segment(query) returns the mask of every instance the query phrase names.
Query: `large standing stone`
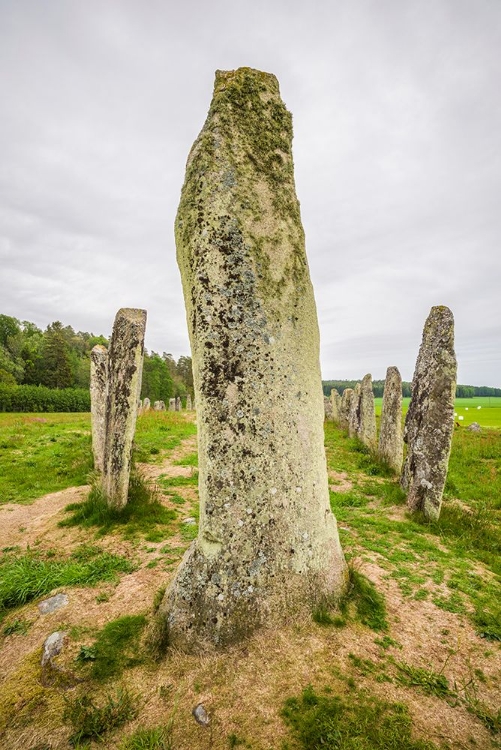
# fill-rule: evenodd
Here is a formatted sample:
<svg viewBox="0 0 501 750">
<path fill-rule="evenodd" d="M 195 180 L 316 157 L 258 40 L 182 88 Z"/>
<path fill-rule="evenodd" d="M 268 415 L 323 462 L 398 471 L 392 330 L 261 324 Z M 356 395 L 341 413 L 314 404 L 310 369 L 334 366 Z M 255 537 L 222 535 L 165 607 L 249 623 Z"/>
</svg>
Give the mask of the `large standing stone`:
<svg viewBox="0 0 501 750">
<path fill-rule="evenodd" d="M 174 398 L 170 398 L 169 401 L 169 411 L 175 411 L 176 409 L 176 399 Z"/>
<path fill-rule="evenodd" d="M 443 491 L 447 474 L 454 423 L 454 404 L 457 366 L 454 348 L 454 322 L 452 312 L 445 306 L 432 307 L 424 328 L 422 342 L 417 360 L 411 388 L 411 400 L 405 421 L 404 438 L 408 448 L 401 479 L 402 488 L 408 492 L 407 503 L 410 510 L 422 510 L 427 518 L 435 519 L 439 518 Z"/>
<path fill-rule="evenodd" d="M 358 436 L 360 424 L 360 406 L 361 388 L 361 384 L 357 382 L 351 398 L 350 409 L 348 419 L 348 432 L 350 437 L 354 437 Z"/>
<path fill-rule="evenodd" d="M 388 367 L 386 375 L 383 397 L 378 448 L 378 457 L 387 464 L 397 474 L 401 472 L 403 459 L 402 403 L 402 379 L 397 367 Z"/>
<path fill-rule="evenodd" d="M 325 396 L 324 397 L 324 414 L 325 420 L 332 421 L 332 404 L 331 399 Z"/>
<path fill-rule="evenodd" d="M 90 387 L 91 409 L 92 447 L 94 459 L 94 467 L 98 472 L 102 473 L 104 468 L 104 448 L 105 442 L 107 383 L 108 365 L 108 351 L 103 345 L 95 345 L 91 351 L 90 358 Z"/>
<path fill-rule="evenodd" d="M 371 374 L 366 374 L 362 381 L 360 391 L 359 418 L 358 437 L 371 451 L 375 451 L 377 446 L 377 432 L 374 395 L 373 391 Z"/>
<path fill-rule="evenodd" d="M 167 621 L 170 642 L 177 647 L 192 649 L 223 645 L 241 638 L 263 623 L 271 626 L 310 608 L 317 602 L 342 593 L 345 580 L 345 564 L 329 502 L 323 431 L 323 400 L 320 375 L 318 325 L 293 177 L 291 117 L 281 100 L 276 77 L 246 68 L 216 74 L 214 95 L 206 123 L 190 153 L 176 224 L 176 240 L 191 342 L 199 435 L 200 533 L 185 556 L 160 608 Z"/>
<path fill-rule="evenodd" d="M 110 505 L 117 508 L 123 508 L 127 502 L 128 488 L 132 455 L 132 446 L 136 423 L 138 403 L 141 387 L 146 311 L 137 309 L 125 308 L 118 311 L 115 320 L 109 349 L 107 402 L 106 411 L 106 437 L 104 459 L 103 489 Z"/>
<path fill-rule="evenodd" d="M 186 410 L 187 410 L 191 411 L 193 408 L 192 403 L 191 394 L 188 394 L 187 397 L 186 406 Z"/>
<path fill-rule="evenodd" d="M 345 430 L 349 430 L 349 421 L 352 405 L 354 394 L 354 390 L 350 388 L 345 388 L 342 395 L 341 400 L 340 416 L 339 423 L 341 427 Z"/>
<path fill-rule="evenodd" d="M 331 398 L 332 420 L 338 425 L 340 421 L 341 403 L 341 397 L 338 391 L 334 387 L 331 391 Z"/>
<path fill-rule="evenodd" d="M 178 396 L 175 401 L 175 410 L 177 411 L 181 411 L 182 409 L 182 402 L 180 397 Z"/>
<path fill-rule="evenodd" d="M 143 401 L 143 411 L 147 411 L 150 409 L 151 405 L 150 399 L 146 397 L 145 397 Z"/>
</svg>

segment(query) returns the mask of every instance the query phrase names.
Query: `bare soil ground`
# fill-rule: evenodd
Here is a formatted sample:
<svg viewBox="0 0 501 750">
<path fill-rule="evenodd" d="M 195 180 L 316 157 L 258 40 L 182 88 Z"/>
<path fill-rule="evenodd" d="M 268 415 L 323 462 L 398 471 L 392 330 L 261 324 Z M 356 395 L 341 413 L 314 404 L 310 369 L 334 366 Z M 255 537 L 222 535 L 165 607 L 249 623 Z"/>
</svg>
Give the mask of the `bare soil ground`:
<svg viewBox="0 0 501 750">
<path fill-rule="evenodd" d="M 369 553 L 358 566 L 385 596 L 392 643 L 387 649 L 377 643 L 382 637 L 357 622 L 341 629 L 321 627 L 309 620 L 291 622 L 279 630 L 262 630 L 244 644 L 222 653 L 190 656 L 171 651 L 159 664 L 147 664 L 127 670 L 119 682 L 89 686 L 96 700 L 123 684 L 139 695 L 140 711 L 136 719 L 105 739 L 104 747 L 115 749 L 135 728 L 164 725 L 173 717 L 173 749 L 229 748 L 232 734 L 246 747 L 258 750 L 280 750 L 287 739 L 289 749 L 296 747 L 280 714 L 285 698 L 299 694 L 309 684 L 320 690 L 326 685 L 343 695 L 349 690 L 343 675 L 352 676 L 358 687 L 365 687 L 380 697 L 409 705 L 416 735 L 457 750 L 489 750 L 500 746 L 498 737 L 468 710 L 464 697 L 472 695 L 494 711 L 498 708 L 501 682 L 501 651 L 498 644 L 481 640 L 465 616 L 439 610 L 432 602 L 405 599 L 396 583 Z M 65 698 L 83 688 L 79 683 L 68 689 L 41 686 L 40 658 L 42 645 L 49 634 L 59 629 L 69 633 L 58 664 L 70 673 L 81 645 L 92 643 L 92 632 L 124 614 L 152 613 L 154 594 L 169 583 L 187 542 L 178 533 L 160 542 L 126 541 L 117 533 L 100 538 L 98 543 L 108 550 L 129 556 L 139 564 L 133 573 L 121 576 L 119 583 L 68 589 L 69 604 L 52 614 L 41 615 L 35 601 L 11 613 L 3 624 L 22 618 L 31 624 L 26 634 L 0 635 L 0 747 L 9 750 L 57 750 L 69 747 L 70 727 L 62 723 Z M 84 542 L 95 543 L 94 531 L 58 527 L 66 505 L 84 497 L 89 488 L 80 486 L 42 497 L 30 505 L 7 505 L 0 508 L 0 547 L 50 549 L 66 554 Z M 395 662 L 404 662 L 446 675 L 458 698 L 442 699 L 398 683 Z M 190 438 L 158 464 L 141 467 L 152 483 L 160 476 L 190 476 L 193 468 L 175 463 L 196 450 L 196 438 Z M 165 494 L 162 501 L 180 511 L 180 519 L 190 516 L 197 496 L 192 486 L 181 486 L 175 490 L 187 502 L 176 507 Z M 201 701 L 211 716 L 210 728 L 199 726 L 192 717 L 192 708 Z M 337 491 L 350 491 L 351 485 L 346 475 L 331 473 L 330 480 Z M 375 672 L 355 668 L 352 656 L 375 663 Z M 174 564 L 165 562 L 159 551 L 167 542 L 174 551 Z"/>
</svg>

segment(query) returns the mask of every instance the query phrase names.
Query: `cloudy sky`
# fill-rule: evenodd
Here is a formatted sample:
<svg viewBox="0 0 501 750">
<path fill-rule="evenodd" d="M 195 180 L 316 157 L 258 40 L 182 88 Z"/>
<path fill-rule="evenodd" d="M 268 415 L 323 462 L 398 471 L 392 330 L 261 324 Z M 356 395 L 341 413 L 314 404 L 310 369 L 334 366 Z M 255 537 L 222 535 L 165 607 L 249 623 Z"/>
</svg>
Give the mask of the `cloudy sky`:
<svg viewBox="0 0 501 750">
<path fill-rule="evenodd" d="M 189 352 L 181 285 L 175 258 L 173 227 L 188 152 L 203 123 L 210 103 L 215 70 L 250 66 L 274 73 L 280 82 L 282 96 L 293 116 L 296 180 L 320 322 L 323 378 L 384 377 L 387 365 L 398 365 L 404 378 L 411 379 L 425 319 L 432 305 L 447 304 L 455 314 L 460 383 L 501 386 L 501 0 L 183 0 L 0 0 L 0 313 L 35 322 L 42 328 L 56 319 L 77 329 L 109 335 L 116 310 L 123 305 L 148 309 L 147 347 L 179 356 Z"/>
</svg>

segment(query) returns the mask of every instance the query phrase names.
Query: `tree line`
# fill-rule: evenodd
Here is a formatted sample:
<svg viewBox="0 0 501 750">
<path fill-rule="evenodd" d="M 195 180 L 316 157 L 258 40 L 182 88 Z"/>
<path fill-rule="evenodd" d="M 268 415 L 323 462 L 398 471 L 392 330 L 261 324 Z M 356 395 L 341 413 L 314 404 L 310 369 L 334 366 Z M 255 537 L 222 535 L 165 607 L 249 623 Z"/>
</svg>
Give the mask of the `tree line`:
<svg viewBox="0 0 501 750">
<path fill-rule="evenodd" d="M 484 386 L 456 385 L 456 398 L 472 398 L 478 396 L 493 396 L 501 397 L 501 388 L 497 388 Z M 362 381 L 352 380 L 327 380 L 322 382 L 323 392 L 325 396 L 329 397 L 332 388 L 336 388 L 341 395 L 346 388 L 355 388 L 356 384 Z M 385 380 L 373 380 L 373 390 L 375 398 L 383 396 Z M 411 382 L 402 381 L 402 393 L 404 398 L 411 396 Z"/>
<path fill-rule="evenodd" d="M 32 386 L 41 386 L 51 389 L 89 389 L 90 379 L 90 352 L 97 343 L 108 347 L 108 341 L 105 336 L 81 331 L 75 332 L 72 326 L 56 321 L 52 323 L 43 331 L 33 323 L 2 314 L 0 318 L 0 385 L 7 386 L 27 385 Z M 141 398 L 148 397 L 151 401 L 160 400 L 167 402 L 170 397 L 184 397 L 189 393 L 193 394 L 192 357 L 182 356 L 176 361 L 170 353 L 161 354 L 145 351 L 143 369 Z"/>
</svg>

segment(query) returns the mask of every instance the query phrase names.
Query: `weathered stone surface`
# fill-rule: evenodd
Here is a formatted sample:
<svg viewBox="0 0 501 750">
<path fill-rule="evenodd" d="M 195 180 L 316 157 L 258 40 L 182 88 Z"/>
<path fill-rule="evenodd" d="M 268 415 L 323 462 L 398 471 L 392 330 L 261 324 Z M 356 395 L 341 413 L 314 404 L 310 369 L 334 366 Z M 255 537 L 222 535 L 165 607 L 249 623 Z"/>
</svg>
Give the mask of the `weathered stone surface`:
<svg viewBox="0 0 501 750">
<path fill-rule="evenodd" d="M 371 374 L 366 374 L 362 381 L 360 391 L 359 416 L 358 437 L 371 451 L 375 451 L 377 446 L 377 433 L 375 407 L 375 403 L 372 385 L 372 379 Z"/>
<path fill-rule="evenodd" d="M 424 328 L 422 342 L 417 360 L 411 388 L 411 400 L 405 422 L 404 439 L 408 447 L 401 480 L 402 488 L 407 491 L 407 505 L 412 510 L 422 510 L 427 518 L 435 519 L 439 517 L 443 491 L 447 473 L 454 423 L 454 404 L 457 366 L 454 348 L 454 322 L 452 312 L 445 306 L 432 307 Z"/>
<path fill-rule="evenodd" d="M 137 408 L 141 387 L 146 311 L 132 308 L 122 308 L 116 315 L 109 349 L 107 402 L 106 409 L 106 434 L 104 460 L 103 489 L 110 505 L 117 508 L 126 506 L 132 455 L 132 447 L 137 415 Z"/>
<path fill-rule="evenodd" d="M 38 606 L 39 612 L 42 614 L 51 614 L 69 603 L 69 599 L 67 595 L 63 593 L 59 593 L 39 603 Z"/>
<path fill-rule="evenodd" d="M 191 396 L 191 394 L 188 394 L 187 397 L 186 406 L 186 410 L 187 410 L 191 411 L 193 408 Z"/>
<path fill-rule="evenodd" d="M 154 410 L 157 411 L 161 411 L 165 410 L 165 403 L 161 400 L 159 400 L 154 402 Z"/>
<path fill-rule="evenodd" d="M 61 652 L 64 644 L 64 639 L 67 634 L 67 631 L 57 631 L 48 636 L 43 645 L 41 663 L 42 667 L 44 667 L 56 656 Z"/>
<path fill-rule="evenodd" d="M 361 388 L 361 384 L 357 382 L 351 398 L 350 409 L 348 419 L 348 432 L 351 438 L 358 436 L 360 424 L 360 408 Z"/>
<path fill-rule="evenodd" d="M 477 432 L 481 432 L 481 427 L 479 423 L 475 422 L 473 422 L 466 428 L 468 431 Z"/>
<path fill-rule="evenodd" d="M 150 409 L 151 405 L 150 399 L 146 397 L 143 401 L 143 411 L 147 411 Z"/>
<path fill-rule="evenodd" d="M 169 411 L 175 411 L 176 409 L 176 399 L 174 398 L 170 398 L 169 401 Z"/>
<path fill-rule="evenodd" d="M 352 403 L 354 395 L 354 390 L 350 388 L 346 388 L 343 392 L 341 399 L 340 417 L 339 424 L 343 429 L 348 430 L 349 428 L 349 420 L 352 407 Z"/>
<path fill-rule="evenodd" d="M 105 415 L 106 409 L 107 387 L 108 355 L 108 351 L 103 345 L 97 345 L 93 347 L 90 356 L 90 388 L 91 410 L 92 447 L 94 459 L 94 467 L 96 471 L 103 472 L 104 462 L 105 426 L 106 420 Z"/>
<path fill-rule="evenodd" d="M 329 421 L 332 421 L 332 404 L 331 399 L 325 396 L 324 397 L 324 418 Z"/>
<path fill-rule="evenodd" d="M 383 461 L 397 474 L 401 473 L 403 458 L 402 402 L 402 379 L 397 367 L 388 367 L 386 375 L 382 407 L 378 448 L 378 456 Z"/>
<path fill-rule="evenodd" d="M 331 391 L 331 401 L 332 419 L 336 424 L 340 424 L 341 402 L 341 397 L 338 391 L 334 387 Z"/>
<path fill-rule="evenodd" d="M 177 411 L 181 411 L 182 407 L 182 405 L 181 398 L 178 396 L 175 401 L 175 410 Z"/>
<path fill-rule="evenodd" d="M 280 622 L 343 590 L 346 570 L 334 517 L 330 511 L 323 434 L 323 402 L 320 376 L 318 323 L 304 248 L 304 237 L 294 185 L 291 146 L 291 118 L 281 100 L 275 76 L 246 68 L 216 74 L 214 97 L 205 125 L 191 151 L 176 224 L 176 240 L 191 342 L 198 422 L 200 514 L 199 535 L 186 554 L 161 606 L 173 646 L 195 650 L 239 640 L 260 625 Z"/>
</svg>

